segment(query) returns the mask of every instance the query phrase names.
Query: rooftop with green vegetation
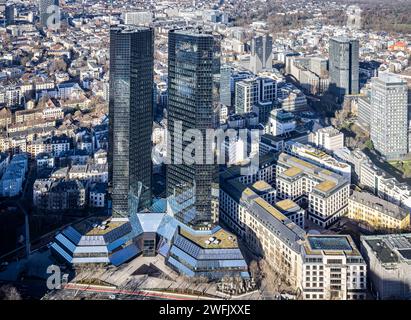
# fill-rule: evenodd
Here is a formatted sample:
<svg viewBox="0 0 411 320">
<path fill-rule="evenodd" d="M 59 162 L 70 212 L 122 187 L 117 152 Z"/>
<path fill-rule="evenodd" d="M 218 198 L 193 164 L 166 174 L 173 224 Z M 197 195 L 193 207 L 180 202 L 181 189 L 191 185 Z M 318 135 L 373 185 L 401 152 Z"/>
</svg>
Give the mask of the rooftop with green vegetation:
<svg viewBox="0 0 411 320">
<path fill-rule="evenodd" d="M 326 180 L 316 185 L 315 188 L 323 192 L 327 192 L 333 189 L 337 185 L 334 181 Z"/>
<path fill-rule="evenodd" d="M 238 248 L 237 237 L 231 233 L 221 228 L 213 234 L 205 234 L 203 235 L 193 234 L 182 228 L 180 228 L 180 234 L 187 239 L 204 249 L 225 249 Z"/>
<path fill-rule="evenodd" d="M 128 222 L 128 219 L 107 219 L 107 217 L 93 217 L 75 224 L 73 227 L 75 229 L 82 235 L 87 236 L 102 236 L 119 227 L 123 225 Z"/>
<path fill-rule="evenodd" d="M 294 177 L 303 172 L 303 170 L 297 167 L 290 167 L 290 168 L 284 171 L 283 174 L 287 176 L 288 177 Z"/>
<path fill-rule="evenodd" d="M 265 181 L 264 180 L 260 180 L 256 182 L 251 186 L 256 190 L 259 191 L 265 191 L 273 188 L 272 187 L 272 186 Z"/>
<path fill-rule="evenodd" d="M 287 211 L 285 212 L 291 211 L 295 211 L 300 209 L 300 206 L 290 199 L 286 199 L 275 203 L 275 207 L 279 209 L 281 211 Z"/>
<path fill-rule="evenodd" d="M 281 221 L 285 221 L 287 218 L 287 217 L 274 207 L 266 201 L 260 197 L 255 199 L 255 204 L 256 202 L 259 206 L 272 215 L 272 216 Z"/>
</svg>

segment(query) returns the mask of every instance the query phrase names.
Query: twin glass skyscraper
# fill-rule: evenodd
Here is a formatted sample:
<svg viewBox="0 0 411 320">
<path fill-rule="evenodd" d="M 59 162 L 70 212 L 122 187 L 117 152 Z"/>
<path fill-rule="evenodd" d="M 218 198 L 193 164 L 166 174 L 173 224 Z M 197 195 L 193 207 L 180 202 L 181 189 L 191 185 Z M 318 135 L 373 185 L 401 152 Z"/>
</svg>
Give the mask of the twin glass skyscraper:
<svg viewBox="0 0 411 320">
<path fill-rule="evenodd" d="M 177 30 L 169 32 L 168 131 L 170 135 L 169 147 L 171 163 L 167 165 L 167 193 L 169 213 L 191 228 L 199 230 L 213 229 L 218 211 L 218 165 L 214 163 L 214 152 L 210 147 L 206 138 L 206 129 L 216 129 L 218 101 L 215 97 L 215 83 L 213 76 L 215 69 L 215 43 L 213 35 L 199 30 Z M 153 29 L 128 25 L 111 28 L 110 41 L 110 86 L 109 109 L 110 126 L 109 131 L 109 178 L 111 193 L 113 216 L 126 216 L 131 212 L 139 211 L 150 206 L 152 197 L 152 162 L 151 155 L 152 145 L 151 141 L 153 117 Z M 184 141 L 184 134 L 190 129 L 195 129 L 202 134 L 202 140 L 198 142 L 202 150 L 193 150 L 198 161 L 194 163 L 187 163 L 187 159 L 183 159 L 183 153 L 192 141 Z M 213 161 L 209 163 L 210 155 Z"/>
<path fill-rule="evenodd" d="M 109 106 L 109 185 L 111 193 L 113 216 L 126 216 L 131 212 L 140 211 L 151 206 L 152 194 L 152 161 L 151 157 L 152 145 L 151 141 L 153 120 L 153 29 L 145 27 L 139 27 L 130 25 L 111 28 L 110 39 L 110 83 Z"/>
<path fill-rule="evenodd" d="M 206 129 L 212 129 L 216 128 L 217 99 L 214 99 L 214 88 L 215 84 L 213 80 L 215 43 L 213 35 L 197 30 L 177 30 L 169 32 L 168 61 L 168 92 L 169 96 L 168 107 L 168 128 L 171 139 L 171 164 L 167 166 L 167 186 L 168 210 L 180 221 L 191 228 L 198 230 L 204 230 L 211 229 L 214 225 L 213 217 L 218 209 L 218 164 L 207 164 L 207 157 L 213 157 L 212 151 L 206 142 Z M 192 141 L 184 141 L 183 136 L 189 129 L 197 129 L 202 133 L 203 141 L 199 142 L 202 147 L 202 155 L 197 155 L 203 161 L 199 163 L 188 164 L 182 158 L 183 152 Z M 196 149 L 193 154 L 201 151 Z"/>
</svg>

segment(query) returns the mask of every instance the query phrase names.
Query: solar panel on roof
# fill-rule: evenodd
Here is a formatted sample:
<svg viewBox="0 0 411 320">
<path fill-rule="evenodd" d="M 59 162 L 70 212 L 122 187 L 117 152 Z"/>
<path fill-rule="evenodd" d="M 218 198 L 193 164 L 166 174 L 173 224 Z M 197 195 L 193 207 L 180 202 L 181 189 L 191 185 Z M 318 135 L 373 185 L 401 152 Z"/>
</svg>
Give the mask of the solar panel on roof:
<svg viewBox="0 0 411 320">
<path fill-rule="evenodd" d="M 411 260 L 411 249 L 401 249 L 403 250 L 398 250 L 398 251 L 404 259 Z"/>
<path fill-rule="evenodd" d="M 388 238 L 388 241 L 391 247 L 394 248 L 402 249 L 411 248 L 411 244 L 409 240 L 406 238 L 402 236 L 393 236 Z"/>
</svg>

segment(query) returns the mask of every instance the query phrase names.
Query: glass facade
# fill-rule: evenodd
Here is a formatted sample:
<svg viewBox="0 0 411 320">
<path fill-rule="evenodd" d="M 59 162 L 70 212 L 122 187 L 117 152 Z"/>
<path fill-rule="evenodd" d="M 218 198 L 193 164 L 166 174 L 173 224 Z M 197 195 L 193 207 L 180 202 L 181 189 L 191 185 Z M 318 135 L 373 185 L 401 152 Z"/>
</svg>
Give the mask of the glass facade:
<svg viewBox="0 0 411 320">
<path fill-rule="evenodd" d="M 214 155 L 206 143 L 205 135 L 206 129 L 212 129 L 216 127 L 216 114 L 218 98 L 214 99 L 214 88 L 213 73 L 215 73 L 215 45 L 213 35 L 197 30 L 175 30 L 169 32 L 169 73 L 168 90 L 169 94 L 168 117 L 168 128 L 171 140 L 171 163 L 167 167 L 167 185 L 168 211 L 180 221 L 194 229 L 211 229 L 214 223 L 212 213 L 218 206 L 218 166 L 214 164 L 207 164 L 207 158 Z M 188 129 L 196 129 L 200 130 L 204 139 L 201 143 L 203 147 L 202 155 L 195 155 L 196 158 L 201 157 L 202 163 L 186 164 L 182 158 L 183 152 L 192 141 L 178 141 Z M 196 149 L 193 154 L 201 151 Z"/>
<path fill-rule="evenodd" d="M 223 65 L 221 69 L 220 84 L 220 102 L 225 105 L 229 107 L 231 107 L 231 91 L 230 84 L 232 72 L 233 71 L 231 66 L 227 65 Z"/>
<path fill-rule="evenodd" d="M 151 141 L 153 118 L 153 29 L 128 25 L 112 27 L 110 35 L 110 83 L 109 106 L 109 185 L 111 192 L 113 216 L 128 216 L 130 212 L 142 210 L 151 206 L 152 172 L 152 165 L 151 154 L 152 146 Z"/>
<path fill-rule="evenodd" d="M 248 268 L 240 249 L 238 247 L 228 248 L 204 248 L 200 245 L 189 240 L 179 233 L 174 236 L 174 241 L 169 253 L 167 260 L 169 266 L 179 272 L 192 277 L 197 276 L 204 276 L 211 279 L 220 279 L 225 276 L 234 277 L 236 276 L 249 277 L 247 270 Z"/>
<path fill-rule="evenodd" d="M 329 63 L 330 85 L 330 89 L 338 98 L 342 102 L 344 95 L 353 94 L 359 94 L 359 41 L 354 39 L 340 38 L 334 38 L 330 40 L 329 51 Z"/>
</svg>

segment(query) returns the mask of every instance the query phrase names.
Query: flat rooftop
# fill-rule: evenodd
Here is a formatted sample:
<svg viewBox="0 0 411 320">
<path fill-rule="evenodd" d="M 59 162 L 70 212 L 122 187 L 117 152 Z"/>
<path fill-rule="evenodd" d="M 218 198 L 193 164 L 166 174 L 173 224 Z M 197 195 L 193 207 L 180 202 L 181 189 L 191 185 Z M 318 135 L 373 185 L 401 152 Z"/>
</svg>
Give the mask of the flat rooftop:
<svg viewBox="0 0 411 320">
<path fill-rule="evenodd" d="M 284 221 L 288 218 L 278 210 L 275 208 L 273 206 L 263 199 L 259 197 L 255 199 L 255 204 L 256 202 L 259 206 L 272 215 L 272 216 L 281 221 Z"/>
<path fill-rule="evenodd" d="M 323 192 L 327 192 L 333 189 L 337 185 L 334 181 L 326 180 L 316 185 L 314 188 L 319 190 Z"/>
<path fill-rule="evenodd" d="M 148 27 L 132 25 L 128 25 L 120 24 L 122 25 L 112 26 L 110 30 L 113 32 L 122 33 L 129 33 L 145 31 L 152 30 Z"/>
<path fill-rule="evenodd" d="M 272 187 L 272 186 L 265 181 L 261 180 L 260 180 L 256 182 L 251 186 L 256 190 L 259 191 L 265 191 L 273 188 Z"/>
<path fill-rule="evenodd" d="M 295 211 L 300 209 L 300 206 L 290 199 L 286 199 L 275 203 L 275 208 L 276 206 L 279 210 L 286 211 Z"/>
<path fill-rule="evenodd" d="M 173 31 L 174 33 L 179 34 L 186 35 L 194 37 L 208 37 L 212 38 L 214 36 L 211 34 L 207 32 L 209 31 L 198 28 L 189 28 L 191 29 L 187 29 L 175 30 Z"/>
<path fill-rule="evenodd" d="M 82 235 L 85 236 L 102 236 L 119 227 L 127 223 L 129 219 L 114 219 L 116 220 L 107 219 L 107 217 L 95 218 L 91 218 L 78 223 L 72 226 Z"/>
<path fill-rule="evenodd" d="M 193 234 L 182 228 L 180 228 L 180 234 L 187 239 L 204 249 L 233 249 L 238 247 L 237 237 L 231 233 L 223 229 L 219 229 L 218 231 L 213 234 L 209 234 L 201 235 Z M 218 244 L 213 243 L 207 244 L 206 241 L 209 241 L 212 237 L 220 241 Z"/>
<path fill-rule="evenodd" d="M 281 173 L 285 175 L 288 177 L 292 177 L 296 176 L 301 173 L 303 172 L 303 170 L 297 167 L 291 167 L 288 169 Z"/>
<path fill-rule="evenodd" d="M 316 167 L 316 166 L 308 162 L 295 157 L 292 157 L 292 161 L 293 161 L 307 168 L 311 169 L 315 169 Z"/>
<path fill-rule="evenodd" d="M 371 251 L 382 264 L 391 264 L 398 263 L 403 261 L 410 264 L 411 256 L 411 233 L 405 234 L 396 234 L 378 235 L 362 236 L 361 241 L 370 247 Z"/>
<path fill-rule="evenodd" d="M 338 236 L 309 236 L 308 239 L 309 244 L 312 250 L 335 251 L 349 251 L 353 250 L 353 249 L 350 243 L 346 237 Z"/>
<path fill-rule="evenodd" d="M 365 240 L 369 247 L 371 248 L 375 255 L 381 263 L 395 263 L 399 262 L 399 260 L 396 254 L 389 248 L 385 242 L 377 239 L 371 239 L 369 240 Z"/>
<path fill-rule="evenodd" d="M 395 74 L 391 73 L 380 73 L 378 77 L 374 78 L 374 79 L 386 84 L 404 85 L 407 83 L 402 78 Z"/>
<path fill-rule="evenodd" d="M 321 150 L 312 148 L 313 149 L 306 149 L 305 152 L 306 153 L 312 156 L 317 158 L 322 159 L 329 157 L 329 155 L 322 151 Z"/>
</svg>

